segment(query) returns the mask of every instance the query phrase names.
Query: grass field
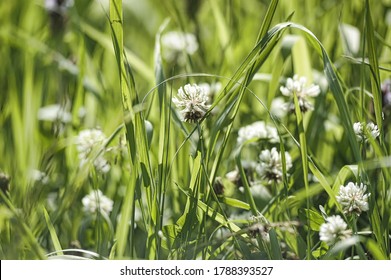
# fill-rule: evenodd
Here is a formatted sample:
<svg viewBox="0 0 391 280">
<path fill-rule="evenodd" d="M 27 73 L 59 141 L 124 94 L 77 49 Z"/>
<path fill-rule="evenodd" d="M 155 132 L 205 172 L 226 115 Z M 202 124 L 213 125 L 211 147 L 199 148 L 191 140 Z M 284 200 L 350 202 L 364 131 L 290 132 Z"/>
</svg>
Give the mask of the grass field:
<svg viewBox="0 0 391 280">
<path fill-rule="evenodd" d="M 185 1 L 163 0 L 54 0 L 0 1 L 0 188 L 0 259 L 227 259 L 391 259 L 391 133 L 391 0 L 291 0 L 189 0 Z"/>
</svg>

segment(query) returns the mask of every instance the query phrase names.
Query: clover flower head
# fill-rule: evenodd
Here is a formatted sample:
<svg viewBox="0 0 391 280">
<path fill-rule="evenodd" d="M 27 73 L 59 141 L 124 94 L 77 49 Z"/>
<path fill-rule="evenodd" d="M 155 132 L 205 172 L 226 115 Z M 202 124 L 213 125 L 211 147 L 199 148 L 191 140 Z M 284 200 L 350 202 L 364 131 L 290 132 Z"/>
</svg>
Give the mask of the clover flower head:
<svg viewBox="0 0 391 280">
<path fill-rule="evenodd" d="M 372 122 L 368 123 L 365 126 L 365 123 L 363 123 L 357 122 L 353 124 L 353 129 L 356 136 L 357 141 L 361 143 L 361 142 L 365 142 L 365 144 L 369 140 L 366 133 L 367 132 L 373 139 L 377 138 L 380 134 L 380 132 L 377 126 L 373 123 Z M 364 131 L 364 130 L 364 125 L 366 129 L 366 132 Z"/>
<path fill-rule="evenodd" d="M 104 195 L 100 190 L 93 190 L 87 195 L 82 198 L 83 210 L 88 213 L 94 214 L 98 211 L 107 215 L 109 215 L 113 208 L 113 201 L 109 198 Z"/>
<path fill-rule="evenodd" d="M 193 55 L 198 49 L 198 43 L 196 38 L 193 34 L 189 33 L 185 33 L 176 31 L 172 31 L 164 34 L 161 38 L 162 48 L 162 54 L 164 59 L 168 62 L 176 62 L 180 65 L 184 65 L 186 61 L 186 55 Z"/>
<path fill-rule="evenodd" d="M 320 233 L 319 231 L 320 240 L 325 242 L 329 245 L 333 245 L 336 241 L 341 240 L 347 238 L 350 234 L 350 233 L 347 229 L 347 225 L 343 219 L 338 215 L 334 215 L 327 218 L 325 223 L 323 223 L 320 227 Z"/>
<path fill-rule="evenodd" d="M 102 173 L 106 173 L 110 170 L 110 166 L 108 162 L 104 157 L 104 153 L 108 151 L 104 147 L 106 141 L 107 141 L 106 137 L 102 131 L 98 129 L 88 129 L 80 132 L 77 137 L 76 142 L 79 160 L 80 160 L 80 167 L 81 167 L 88 163 L 89 158 L 101 149 L 103 152 L 96 156 L 93 163 L 96 169 Z"/>
<path fill-rule="evenodd" d="M 203 83 L 199 84 L 199 87 L 203 88 L 204 91 L 206 95 L 210 98 L 211 98 L 221 90 L 222 86 L 223 85 L 219 82 L 214 82 L 216 83 Z"/>
<path fill-rule="evenodd" d="M 285 107 L 285 102 L 283 98 L 281 97 L 277 97 L 273 99 L 270 108 L 270 113 L 279 118 L 284 118 L 287 114 L 287 110 L 281 109 Z"/>
<path fill-rule="evenodd" d="M 261 152 L 259 156 L 259 163 L 256 168 L 256 171 L 261 178 L 267 180 L 269 184 L 272 182 L 277 182 L 277 183 L 281 182 L 283 175 L 283 166 L 281 157 L 281 153 L 277 151 L 278 150 L 274 147 L 270 150 L 266 149 Z M 286 170 L 288 170 L 292 167 L 292 163 L 291 158 L 288 152 L 285 152 L 285 156 Z"/>
<path fill-rule="evenodd" d="M 289 97 L 291 100 L 287 103 L 285 103 L 283 108 L 287 110 L 294 111 L 295 110 L 293 97 L 296 93 L 298 100 L 301 112 L 305 112 L 309 110 L 313 110 L 313 106 L 308 100 L 309 97 L 315 97 L 319 95 L 320 91 L 320 86 L 312 84 L 306 87 L 307 81 L 306 77 L 299 77 L 298 75 L 294 75 L 293 78 L 288 78 L 285 86 L 280 86 L 280 90 L 283 95 Z"/>
<path fill-rule="evenodd" d="M 206 105 L 208 98 L 206 94 L 202 88 L 195 84 L 188 84 L 183 87 L 180 87 L 178 91 L 178 96 L 172 99 L 173 103 L 179 108 L 182 115 L 182 120 L 186 122 L 196 122 L 202 118 L 210 107 L 210 105 Z"/>
<path fill-rule="evenodd" d="M 343 206 L 343 210 L 345 214 L 350 214 L 354 213 L 359 216 L 363 211 L 368 211 L 369 207 L 368 202 L 368 198 L 371 193 L 365 194 L 367 187 L 362 182 L 359 186 L 357 183 L 350 182 L 345 186 L 341 185 L 339 191 L 337 198 L 336 196 L 338 202 Z"/>
<path fill-rule="evenodd" d="M 242 144 L 247 141 L 253 139 L 259 140 L 263 140 L 267 141 L 271 143 L 277 143 L 279 142 L 279 138 L 277 130 L 275 127 L 268 125 L 264 124 L 266 123 L 262 121 L 258 121 L 243 127 L 239 129 L 237 141 L 239 145 Z"/>
</svg>

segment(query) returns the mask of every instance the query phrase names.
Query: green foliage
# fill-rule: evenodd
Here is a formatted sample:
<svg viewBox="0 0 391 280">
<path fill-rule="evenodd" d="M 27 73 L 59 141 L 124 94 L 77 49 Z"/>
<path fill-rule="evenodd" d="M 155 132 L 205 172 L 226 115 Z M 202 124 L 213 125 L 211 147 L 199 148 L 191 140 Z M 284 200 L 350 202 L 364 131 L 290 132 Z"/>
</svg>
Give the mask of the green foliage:
<svg viewBox="0 0 391 280">
<path fill-rule="evenodd" d="M 0 259 L 353 259 L 390 259 L 391 192 L 390 151 L 390 106 L 383 97 L 382 87 L 391 69 L 390 53 L 391 24 L 386 21 L 387 1 L 276 1 L 215 1 L 134 1 L 110 0 L 107 7 L 97 0 L 75 1 L 74 5 L 55 12 L 45 9 L 45 2 L 15 0 L 0 2 L 0 60 L 0 128 Z M 174 100 L 181 86 L 206 83 L 210 86 L 207 112 L 192 123 L 183 122 Z M 364 183 L 367 187 L 368 209 L 359 215 L 351 214 L 338 202 L 339 188 L 349 182 Z M 294 74 L 307 77 L 307 86 L 319 84 L 319 94 L 306 100 L 314 106 L 313 110 L 303 110 L 303 97 L 297 91 L 289 98 L 281 89 Z M 332 215 L 340 215 L 347 226 L 342 238 L 331 242 L 321 241 L 322 226 Z M 368 141 L 358 142 L 353 125 L 357 122 L 374 122 L 381 132 L 377 138 L 364 131 Z M 166 40 L 171 31 L 193 34 L 190 45 L 172 51 Z M 243 133 L 245 126 L 259 122 L 276 134 L 269 139 L 257 139 L 253 131 Z M 266 170 L 267 153 L 278 155 L 278 168 Z M 274 107 L 279 97 L 291 104 Z M 171 45 L 180 48 L 183 36 Z M 253 137 L 238 141 L 249 133 Z"/>
</svg>

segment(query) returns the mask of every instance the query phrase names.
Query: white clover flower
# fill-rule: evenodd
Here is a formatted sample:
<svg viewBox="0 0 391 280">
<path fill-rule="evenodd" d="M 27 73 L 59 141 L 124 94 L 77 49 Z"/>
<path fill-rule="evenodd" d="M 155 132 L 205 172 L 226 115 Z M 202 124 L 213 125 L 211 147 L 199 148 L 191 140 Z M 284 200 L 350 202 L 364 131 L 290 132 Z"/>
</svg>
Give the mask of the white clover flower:
<svg viewBox="0 0 391 280">
<path fill-rule="evenodd" d="M 336 198 L 339 203 L 343 206 L 343 210 L 345 214 L 350 214 L 355 213 L 359 215 L 364 211 L 369 211 L 368 198 L 371 193 L 365 194 L 367 187 L 362 182 L 360 185 L 350 182 L 345 186 L 341 185 L 339 191 L 338 195 Z"/>
<path fill-rule="evenodd" d="M 263 140 L 267 141 L 271 143 L 277 143 L 279 142 L 279 138 L 277 130 L 275 127 L 268 125 L 264 124 L 266 123 L 262 121 L 258 121 L 246 126 L 239 129 L 237 141 L 239 145 L 240 145 L 247 141 L 252 139 Z"/>
<path fill-rule="evenodd" d="M 363 133 L 363 127 L 362 123 L 358 122 L 356 122 L 353 124 L 353 128 L 355 135 L 356 133 L 357 140 L 361 142 L 363 139 L 362 135 Z"/>
<path fill-rule="evenodd" d="M 347 231 L 347 225 L 343 219 L 338 215 L 334 215 L 336 216 L 331 216 L 326 219 L 326 223 L 323 223 L 320 227 L 320 233 L 319 231 L 320 240 L 325 242 L 329 245 L 333 244 L 337 241 L 345 238 L 349 236 L 349 231 Z"/>
<path fill-rule="evenodd" d="M 368 142 L 369 139 L 368 139 L 367 135 L 364 130 L 364 123 L 357 122 L 353 124 L 353 129 L 356 136 L 357 141 L 362 142 Z M 374 123 L 370 122 L 371 123 L 366 124 L 365 129 L 366 127 L 366 132 L 374 139 L 378 137 L 380 134 L 380 132 L 378 128 Z"/>
<path fill-rule="evenodd" d="M 104 146 L 105 142 L 107 141 L 106 137 L 102 131 L 97 129 L 88 129 L 80 132 L 76 140 L 77 150 L 79 154 L 80 166 L 84 166 L 88 161 L 93 154 L 95 156 L 94 152 L 98 153 L 100 149 L 104 151 L 98 155 L 94 160 L 93 164 L 97 170 L 103 173 L 107 173 L 110 169 L 110 166 L 108 162 L 104 157 L 104 153 L 107 151 Z"/>
<path fill-rule="evenodd" d="M 281 157 L 281 153 L 277 151 L 278 150 L 274 147 L 270 150 L 263 150 L 259 156 L 259 163 L 256 168 L 256 171 L 262 179 L 267 179 L 269 184 L 274 181 L 278 183 L 281 182 L 283 175 L 283 169 Z M 286 171 L 292 167 L 292 163 L 291 158 L 288 152 L 285 152 Z"/>
<path fill-rule="evenodd" d="M 67 123 L 71 122 L 72 118 L 72 114 L 68 111 L 62 106 L 58 104 L 52 104 L 54 105 L 50 105 L 43 107 L 41 107 L 38 111 L 38 120 L 54 122 L 59 121 L 63 123 Z"/>
<path fill-rule="evenodd" d="M 279 118 L 284 118 L 287 114 L 287 110 L 283 109 L 285 105 L 284 105 L 285 103 L 284 99 L 281 97 L 277 97 L 273 99 L 270 108 L 270 113 L 278 117 Z"/>
<path fill-rule="evenodd" d="M 184 65 L 186 61 L 186 55 L 193 55 L 198 49 L 198 43 L 196 38 L 193 34 L 189 33 L 185 33 L 176 31 L 172 31 L 164 34 L 161 38 L 162 50 L 162 54 L 164 59 L 168 62 L 176 62 L 180 65 Z"/>
<path fill-rule="evenodd" d="M 180 87 L 178 91 L 178 98 L 174 97 L 172 100 L 173 102 L 181 111 L 183 121 L 188 122 L 195 122 L 199 120 L 204 116 L 206 112 L 210 107 L 210 105 L 206 105 L 208 98 L 203 89 L 196 84 L 190 85 L 192 84 L 188 84 L 183 87 Z"/>
<path fill-rule="evenodd" d="M 269 228 L 268 226 L 261 223 L 255 223 L 251 225 L 250 225 L 247 230 L 250 236 L 250 237 L 255 238 L 258 236 L 259 236 L 266 242 L 270 242 Z"/>
<path fill-rule="evenodd" d="M 108 216 L 112 210 L 113 206 L 113 201 L 104 195 L 103 194 L 100 190 L 94 190 L 89 193 L 89 194 L 82 198 L 83 209 L 85 212 L 92 213 L 92 214 L 97 212 L 98 210 L 102 213 L 104 213 Z"/>
<path fill-rule="evenodd" d="M 217 93 L 221 90 L 222 86 L 223 85 L 219 82 L 214 82 L 216 83 L 203 83 L 199 84 L 199 87 L 203 88 L 204 91 L 206 95 L 210 98 L 211 98 Z"/>
<path fill-rule="evenodd" d="M 320 92 L 320 86 L 312 84 L 307 87 L 306 85 L 307 81 L 306 77 L 299 77 L 298 75 L 294 75 L 293 78 L 288 78 L 285 87 L 283 86 L 280 87 L 280 90 L 283 95 L 288 97 L 291 99 L 290 102 L 284 104 L 283 109 L 293 111 L 295 110 L 293 97 L 295 93 L 298 99 L 299 105 L 302 112 L 305 112 L 309 110 L 313 110 L 313 106 L 307 99 L 310 97 L 316 97 Z"/>
</svg>

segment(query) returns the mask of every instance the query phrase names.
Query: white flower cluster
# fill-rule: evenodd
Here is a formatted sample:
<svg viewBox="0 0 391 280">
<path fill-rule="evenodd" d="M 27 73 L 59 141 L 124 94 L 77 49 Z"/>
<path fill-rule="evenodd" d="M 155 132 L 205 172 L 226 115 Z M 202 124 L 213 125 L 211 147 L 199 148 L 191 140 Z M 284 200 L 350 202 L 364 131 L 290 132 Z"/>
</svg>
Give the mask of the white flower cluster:
<svg viewBox="0 0 391 280">
<path fill-rule="evenodd" d="M 373 139 L 377 138 L 380 134 L 380 132 L 378 128 L 375 124 L 371 122 L 365 125 L 364 123 L 357 122 L 353 124 L 353 129 L 355 133 L 356 137 L 356 139 L 360 142 L 368 142 L 369 138 L 368 140 L 367 133 L 369 136 L 370 134 Z M 364 127 L 364 125 L 366 130 L 365 132 Z"/>
<path fill-rule="evenodd" d="M 196 38 L 193 34 L 189 33 L 185 33 L 176 31 L 172 31 L 165 34 L 161 37 L 162 49 L 162 54 L 164 59 L 168 62 L 176 62 L 180 65 L 184 65 L 186 61 L 186 55 L 193 55 L 198 49 L 198 43 Z"/>
<path fill-rule="evenodd" d="M 259 156 L 259 163 L 256 168 L 256 171 L 262 179 L 267 179 L 269 184 L 274 181 L 278 183 L 281 182 L 283 175 L 283 165 L 281 157 L 281 153 L 277 151 L 278 150 L 274 147 L 270 150 L 267 149 L 262 151 Z M 289 170 L 292 166 L 292 161 L 290 156 L 288 152 L 285 152 L 285 156 L 286 170 Z"/>
<path fill-rule="evenodd" d="M 97 212 L 98 211 L 107 215 L 108 216 L 112 210 L 113 206 L 113 201 L 107 197 L 99 190 L 93 190 L 87 195 L 82 198 L 83 210 L 86 212 L 93 214 Z"/>
<path fill-rule="evenodd" d="M 199 88 L 200 86 L 204 91 L 206 95 L 210 98 L 211 98 L 221 90 L 222 86 L 223 85 L 219 82 L 214 82 L 216 83 L 203 83 L 199 84 Z"/>
<path fill-rule="evenodd" d="M 306 77 L 299 77 L 298 75 L 294 75 L 293 78 L 288 78 L 285 86 L 280 86 L 280 90 L 283 95 L 288 97 L 291 99 L 290 102 L 284 104 L 283 109 L 293 111 L 294 113 L 295 107 L 293 98 L 295 93 L 298 99 L 299 105 L 302 112 L 305 112 L 309 110 L 313 110 L 313 106 L 308 100 L 309 97 L 316 97 L 320 92 L 320 86 L 312 84 L 310 86 L 306 86 L 307 81 Z"/>
<path fill-rule="evenodd" d="M 195 122 L 199 120 L 204 116 L 206 112 L 210 107 L 210 105 L 206 105 L 207 100 L 208 102 L 208 97 L 203 88 L 195 84 L 187 84 L 183 87 L 180 87 L 178 91 L 178 97 L 174 97 L 172 100 L 173 102 L 181 111 L 183 121 L 188 122 Z"/>
<path fill-rule="evenodd" d="M 270 113 L 279 118 L 284 118 L 287 114 L 288 113 L 287 110 L 283 109 L 285 106 L 285 102 L 283 97 L 277 97 L 273 99 L 270 108 Z"/>
<path fill-rule="evenodd" d="M 271 143 L 277 143 L 279 142 L 279 138 L 277 130 L 275 127 L 265 124 L 266 123 L 262 121 L 258 121 L 243 127 L 239 129 L 237 141 L 239 145 L 249 140 L 255 139 L 258 140 L 263 140 L 267 141 Z"/>
<path fill-rule="evenodd" d="M 367 188 L 362 182 L 360 185 L 350 182 L 345 186 L 341 185 L 339 191 L 338 195 L 336 198 L 339 203 L 343 206 L 343 210 L 345 214 L 350 214 L 355 213 L 359 215 L 364 211 L 369 211 L 368 198 L 371 193 L 365 194 Z"/>
<path fill-rule="evenodd" d="M 336 215 L 335 216 L 331 216 L 326 219 L 326 223 L 323 223 L 320 227 L 320 233 L 319 231 L 320 240 L 325 242 L 329 245 L 333 244 L 337 241 L 345 238 L 349 236 L 349 234 L 347 230 L 347 225 L 343 219 L 340 216 Z"/>
<path fill-rule="evenodd" d="M 88 163 L 89 160 L 91 160 L 90 156 L 96 156 L 93 163 L 97 171 L 104 173 L 106 173 L 110 170 L 110 166 L 108 162 L 104 157 L 104 153 L 108 150 L 104 146 L 106 141 L 107 141 L 106 137 L 102 131 L 98 129 L 88 129 L 80 132 L 77 137 L 76 141 L 77 149 L 81 167 Z M 100 149 L 102 151 L 99 153 Z"/>
</svg>

